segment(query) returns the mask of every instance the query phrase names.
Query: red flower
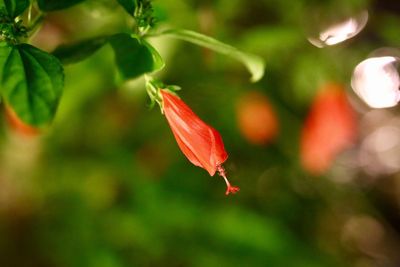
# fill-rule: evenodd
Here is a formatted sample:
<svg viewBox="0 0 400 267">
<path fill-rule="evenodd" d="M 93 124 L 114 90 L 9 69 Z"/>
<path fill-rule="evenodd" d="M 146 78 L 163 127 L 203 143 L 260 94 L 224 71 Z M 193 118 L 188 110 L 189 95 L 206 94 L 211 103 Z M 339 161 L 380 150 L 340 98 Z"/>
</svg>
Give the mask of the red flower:
<svg viewBox="0 0 400 267">
<path fill-rule="evenodd" d="M 226 195 L 237 192 L 240 189 L 231 185 L 226 177 L 225 171 L 222 165 L 228 157 L 228 155 L 224 148 L 224 144 L 220 135 L 216 130 L 204 122 L 177 96 L 166 90 L 160 90 L 163 100 L 163 110 L 171 129 L 180 148 L 184 155 L 195 165 L 204 168 L 212 177 L 218 170 L 218 174 L 224 178 L 227 186 Z"/>
<path fill-rule="evenodd" d="M 301 159 L 303 167 L 312 174 L 318 175 L 322 174 L 328 170 L 336 156 L 345 149 L 349 147 L 356 138 L 356 115 L 348 101 L 343 86 L 339 84 L 326 84 L 318 94 L 314 100 L 304 125 L 301 138 Z"/>
</svg>

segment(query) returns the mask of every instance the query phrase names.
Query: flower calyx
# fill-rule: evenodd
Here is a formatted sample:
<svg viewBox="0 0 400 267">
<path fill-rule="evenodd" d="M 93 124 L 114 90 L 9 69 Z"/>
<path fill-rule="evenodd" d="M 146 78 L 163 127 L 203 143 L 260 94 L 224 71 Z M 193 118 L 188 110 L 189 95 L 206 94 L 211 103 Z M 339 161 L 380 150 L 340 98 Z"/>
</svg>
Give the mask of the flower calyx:
<svg viewBox="0 0 400 267">
<path fill-rule="evenodd" d="M 176 95 L 176 93 L 174 92 L 181 90 L 181 87 L 180 87 L 176 85 L 165 85 L 164 83 L 157 79 L 148 75 L 145 75 L 146 85 L 146 90 L 151 102 L 150 103 L 150 108 L 153 108 L 156 103 L 159 105 L 161 113 L 164 114 L 163 107 L 163 102 L 162 97 L 161 90 L 166 90 L 170 93 Z"/>
</svg>

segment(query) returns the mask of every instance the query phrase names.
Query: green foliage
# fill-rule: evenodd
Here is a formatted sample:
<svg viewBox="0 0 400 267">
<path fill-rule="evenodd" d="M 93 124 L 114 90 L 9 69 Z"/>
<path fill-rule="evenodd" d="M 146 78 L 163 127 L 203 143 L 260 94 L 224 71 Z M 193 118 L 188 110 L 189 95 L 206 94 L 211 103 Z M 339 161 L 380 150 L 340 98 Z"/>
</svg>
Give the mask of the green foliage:
<svg viewBox="0 0 400 267">
<path fill-rule="evenodd" d="M 102 37 L 97 37 L 69 45 L 62 45 L 56 48 L 57 49 L 51 53 L 58 58 L 61 62 L 65 64 L 76 63 L 85 59 L 90 56 L 107 43 L 107 37 L 100 36 Z"/>
<path fill-rule="evenodd" d="M 63 9 L 71 7 L 84 1 L 86 0 L 37 0 L 38 2 L 38 4 L 41 10 L 46 11 L 54 11 Z"/>
<path fill-rule="evenodd" d="M 151 0 L 117 0 L 120 4 L 127 12 L 130 15 L 135 18 L 136 24 L 137 27 L 139 32 L 144 32 L 148 30 L 150 28 L 155 26 L 156 19 L 155 18 L 153 14 L 154 12 Z"/>
<path fill-rule="evenodd" d="M 170 36 L 179 39 L 190 42 L 197 45 L 202 46 L 235 59 L 242 62 L 247 68 L 252 76 L 250 81 L 255 82 L 259 80 L 263 77 L 264 73 L 265 64 L 263 59 L 257 56 L 251 54 L 245 53 L 232 46 L 225 44 L 215 39 L 205 35 L 195 32 L 187 30 L 170 30 L 163 32 L 163 36 L 164 35 Z"/>
<path fill-rule="evenodd" d="M 143 74 L 152 72 L 158 70 L 163 67 L 163 63 L 161 58 L 152 47 L 148 43 L 124 33 L 120 33 L 110 37 L 109 41 L 114 51 L 115 55 L 115 60 L 117 68 L 123 80 L 135 78 Z"/>
<path fill-rule="evenodd" d="M 27 37 L 28 29 L 23 25 L 23 21 L 18 19 L 17 20 L 10 16 L 4 7 L 0 9 L 0 41 L 4 41 L 8 43 L 14 44 L 19 43 L 20 40 Z"/>
<path fill-rule="evenodd" d="M 51 122 L 55 114 L 62 93 L 63 83 L 63 69 L 59 61 L 55 57 L 28 44 L 22 44 L 14 46 L 5 46 L 1 47 L 1 60 L 0 64 L 1 68 L 1 94 L 6 104 L 12 107 L 21 120 L 30 125 L 41 126 Z"/>
<path fill-rule="evenodd" d="M 155 22 L 156 20 L 154 16 L 153 15 L 154 10 L 153 9 L 151 0 L 136 0 L 138 1 L 134 16 L 138 26 L 140 31 L 140 29 L 145 30 L 147 29 L 155 26 Z"/>
<path fill-rule="evenodd" d="M 127 53 L 132 64 L 125 64 L 128 65 L 137 65 L 132 62 L 140 62 L 151 65 L 144 73 L 139 70 L 133 71 L 141 74 L 135 74 L 135 76 L 143 74 L 150 71 L 150 72 L 160 70 L 164 67 L 164 62 L 157 50 L 146 41 L 142 39 L 139 45 L 139 39 L 133 38 L 126 34 L 119 34 L 109 37 L 98 37 L 86 40 L 70 45 L 62 45 L 56 48 L 52 53 L 55 56 L 63 63 L 66 64 L 77 63 L 89 57 L 99 49 L 105 45 L 110 39 L 110 43 L 114 49 L 118 65 L 122 57 L 123 52 Z M 126 69 L 123 71 L 127 73 L 130 71 L 128 66 L 122 67 L 120 68 Z M 140 56 L 142 52 L 140 51 L 144 51 L 145 55 L 142 59 Z M 151 56 L 149 58 L 149 51 Z"/>
<path fill-rule="evenodd" d="M 142 44 L 149 50 L 152 56 L 153 66 L 153 71 L 158 71 L 164 68 L 165 64 L 164 60 L 163 59 L 157 50 L 149 43 L 145 40 L 141 40 Z"/>
<path fill-rule="evenodd" d="M 137 6 L 137 0 L 117 0 L 120 5 L 132 16 L 134 16 L 134 13 Z"/>
<path fill-rule="evenodd" d="M 30 2 L 29 0 L 4 0 L 4 4 L 9 15 L 14 18 L 23 13 L 28 6 L 29 6 Z"/>
</svg>

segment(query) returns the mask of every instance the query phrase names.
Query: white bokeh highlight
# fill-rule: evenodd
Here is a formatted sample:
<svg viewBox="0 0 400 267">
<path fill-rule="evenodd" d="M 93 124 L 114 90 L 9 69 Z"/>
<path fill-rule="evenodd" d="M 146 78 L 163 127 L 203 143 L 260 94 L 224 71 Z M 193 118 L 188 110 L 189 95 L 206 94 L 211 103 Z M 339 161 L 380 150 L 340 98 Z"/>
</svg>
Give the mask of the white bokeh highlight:
<svg viewBox="0 0 400 267">
<path fill-rule="evenodd" d="M 366 26 L 368 19 L 368 11 L 363 11 L 358 15 L 336 23 L 328 27 L 320 32 L 318 38 L 308 38 L 309 42 L 318 48 L 322 48 L 326 46 L 331 46 L 342 42 L 351 38 L 355 36 L 362 31 L 362 29 Z"/>
<path fill-rule="evenodd" d="M 396 67 L 396 64 L 399 59 L 395 57 L 387 56 L 382 57 L 375 57 L 367 59 L 358 64 L 355 68 L 351 82 L 351 85 L 356 94 L 369 106 L 373 108 L 384 108 L 396 106 L 400 99 L 400 93 L 399 89 L 400 85 L 400 80 L 399 73 Z"/>
</svg>

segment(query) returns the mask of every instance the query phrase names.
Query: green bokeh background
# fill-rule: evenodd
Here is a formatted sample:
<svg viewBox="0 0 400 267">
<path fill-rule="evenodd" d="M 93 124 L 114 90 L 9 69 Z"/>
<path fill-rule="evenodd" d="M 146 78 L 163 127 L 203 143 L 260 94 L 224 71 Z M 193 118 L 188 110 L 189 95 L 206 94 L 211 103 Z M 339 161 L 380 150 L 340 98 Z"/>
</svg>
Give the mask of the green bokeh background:
<svg viewBox="0 0 400 267">
<path fill-rule="evenodd" d="M 240 193 L 226 197 L 224 181 L 219 177 L 210 177 L 206 171 L 192 165 L 179 150 L 166 121 L 157 108 L 149 109 L 143 79 L 121 84 L 116 74 L 111 47 L 105 46 L 82 63 L 65 66 L 66 84 L 62 101 L 54 124 L 41 137 L 27 138 L 14 135 L 5 120 L 1 120 L 0 157 L 0 266 L 39 267 L 210 266 L 398 266 L 400 259 L 396 252 L 400 248 L 398 191 L 386 190 L 400 178 L 395 174 L 371 180 L 360 168 L 344 171 L 339 175 L 351 177 L 347 183 L 334 182 L 332 171 L 321 177 L 309 176 L 299 165 L 299 143 L 301 128 L 313 97 L 322 84 L 333 81 L 344 85 L 354 100 L 349 84 L 353 67 L 374 50 L 384 46 L 399 47 L 400 5 L 395 1 L 340 0 L 336 1 L 222 0 L 215 1 L 179 0 L 155 0 L 154 5 L 160 28 L 173 26 L 202 32 L 248 52 L 262 56 L 267 64 L 265 77 L 255 85 L 249 82 L 249 75 L 240 63 L 187 43 L 161 38 L 149 40 L 161 51 L 167 66 L 158 76 L 167 84 L 176 84 L 184 88 L 179 94 L 197 114 L 222 134 L 229 158 L 225 165 L 232 183 L 241 187 Z M 70 42 L 98 35 L 122 31 L 129 25 L 129 19 L 115 1 L 89 1 L 69 9 L 49 14 L 45 22 L 49 25 L 48 32 L 40 32 L 35 44 L 50 51 L 52 42 Z M 235 107 L 240 95 L 249 90 L 257 90 L 268 96 L 277 113 L 280 129 L 278 139 L 266 146 L 251 145 L 241 135 L 236 123 Z M 354 14 L 363 9 L 369 10 L 370 19 L 365 30 L 356 37 L 336 46 L 319 49 L 309 43 L 306 38 L 317 33 L 316 27 L 330 19 Z"/>
</svg>

